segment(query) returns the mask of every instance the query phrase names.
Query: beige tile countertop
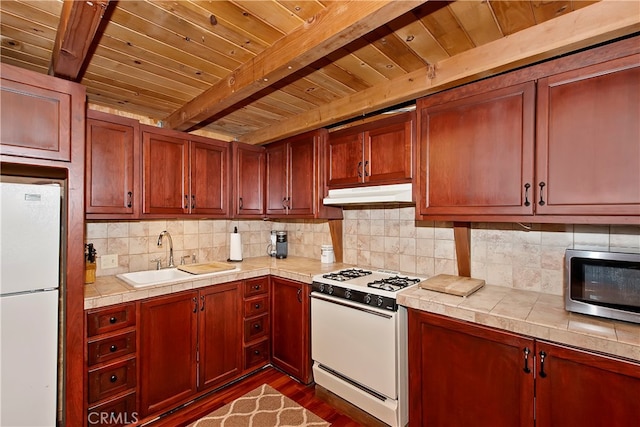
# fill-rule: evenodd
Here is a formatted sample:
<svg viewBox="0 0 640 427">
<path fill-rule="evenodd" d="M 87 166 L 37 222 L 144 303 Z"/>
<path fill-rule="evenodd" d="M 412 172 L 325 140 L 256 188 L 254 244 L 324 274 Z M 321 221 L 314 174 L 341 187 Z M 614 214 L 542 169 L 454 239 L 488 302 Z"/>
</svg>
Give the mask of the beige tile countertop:
<svg viewBox="0 0 640 427">
<path fill-rule="evenodd" d="M 192 280 L 181 280 L 160 285 L 140 288 L 135 288 L 114 276 L 106 276 L 98 277 L 95 283 L 85 285 L 85 293 L 84 308 L 89 309 L 148 298 L 190 289 L 195 289 L 216 284 L 266 275 L 270 274 L 306 283 L 311 283 L 311 278 L 317 274 L 354 266 L 340 263 L 322 263 L 318 260 L 300 257 L 289 257 L 285 259 L 277 259 L 266 256 L 252 258 L 236 263 L 239 270 L 219 274 L 200 279 L 195 274 Z"/>
<path fill-rule="evenodd" d="M 398 303 L 407 307 L 444 315 L 533 337 L 619 356 L 640 361 L 640 325 L 597 318 L 565 311 L 562 297 L 558 296 L 497 286 L 487 285 L 466 298 L 425 290 L 415 287 L 398 293 Z M 354 265 L 338 263 L 324 264 L 315 259 L 296 257 L 277 259 L 265 256 L 247 259 L 238 263 L 239 270 L 199 279 L 177 281 L 172 283 L 135 289 L 115 276 L 98 277 L 94 284 L 85 285 L 84 309 L 90 309 L 203 287 L 236 280 L 240 280 L 269 274 L 311 284 L 311 278 L 316 274 L 347 268 Z"/>
<path fill-rule="evenodd" d="M 554 342 L 596 351 L 640 361 L 640 325 L 567 312 L 564 308 L 564 297 L 504 287 L 487 285 L 467 297 L 456 296 L 414 287 L 400 292 L 397 297 L 397 303 L 407 307 L 443 315 Z"/>
</svg>

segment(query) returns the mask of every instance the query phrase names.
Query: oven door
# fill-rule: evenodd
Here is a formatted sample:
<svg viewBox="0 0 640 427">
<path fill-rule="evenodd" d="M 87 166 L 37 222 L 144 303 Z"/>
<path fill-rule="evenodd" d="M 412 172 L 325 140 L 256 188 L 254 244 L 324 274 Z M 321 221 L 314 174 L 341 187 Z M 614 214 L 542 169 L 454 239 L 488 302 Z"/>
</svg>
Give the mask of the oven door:
<svg viewBox="0 0 640 427">
<path fill-rule="evenodd" d="M 311 292 L 311 335 L 312 359 L 321 365 L 358 384 L 392 399 L 397 399 L 398 339 L 397 341 L 398 313 L 365 306 L 315 292 Z"/>
</svg>

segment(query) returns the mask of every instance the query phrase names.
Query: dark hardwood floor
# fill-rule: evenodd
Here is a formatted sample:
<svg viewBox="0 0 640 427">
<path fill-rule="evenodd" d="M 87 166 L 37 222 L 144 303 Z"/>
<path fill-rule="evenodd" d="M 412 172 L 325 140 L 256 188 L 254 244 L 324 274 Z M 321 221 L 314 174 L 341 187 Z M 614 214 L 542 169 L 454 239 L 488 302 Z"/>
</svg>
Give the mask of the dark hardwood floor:
<svg viewBox="0 0 640 427">
<path fill-rule="evenodd" d="M 187 407 L 145 425 L 145 427 L 177 427 L 184 426 L 217 409 L 265 383 L 327 421 L 334 427 L 383 427 L 387 425 L 350 404 L 334 394 L 321 387 L 313 385 L 307 386 L 300 383 L 273 367 L 268 367 L 245 378 L 240 381 L 213 393 Z"/>
</svg>

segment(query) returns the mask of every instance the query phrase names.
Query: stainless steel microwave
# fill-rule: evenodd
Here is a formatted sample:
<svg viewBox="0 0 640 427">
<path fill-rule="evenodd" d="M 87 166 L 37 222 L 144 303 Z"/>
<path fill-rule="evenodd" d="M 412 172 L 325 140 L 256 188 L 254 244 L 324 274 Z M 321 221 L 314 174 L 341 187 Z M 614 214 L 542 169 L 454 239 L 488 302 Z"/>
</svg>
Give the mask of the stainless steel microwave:
<svg viewBox="0 0 640 427">
<path fill-rule="evenodd" d="M 565 285 L 565 308 L 569 311 L 636 323 L 640 323 L 640 253 L 622 253 L 567 249 L 565 255 L 564 281 Z"/>
</svg>

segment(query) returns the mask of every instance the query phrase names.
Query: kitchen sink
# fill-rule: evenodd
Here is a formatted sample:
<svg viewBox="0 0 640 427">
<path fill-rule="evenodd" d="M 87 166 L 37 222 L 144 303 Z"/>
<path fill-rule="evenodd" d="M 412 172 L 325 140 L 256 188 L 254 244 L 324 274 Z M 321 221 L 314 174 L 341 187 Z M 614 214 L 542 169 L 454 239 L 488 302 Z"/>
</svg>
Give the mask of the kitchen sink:
<svg viewBox="0 0 640 427">
<path fill-rule="evenodd" d="M 118 274 L 116 277 L 122 280 L 134 288 L 138 288 L 188 280 L 197 280 L 219 274 L 228 273 L 239 270 L 236 265 L 222 271 L 216 271 L 208 273 L 198 274 L 193 274 L 188 272 L 182 271 L 177 268 L 167 268 L 159 270 L 150 270 Z"/>
</svg>

